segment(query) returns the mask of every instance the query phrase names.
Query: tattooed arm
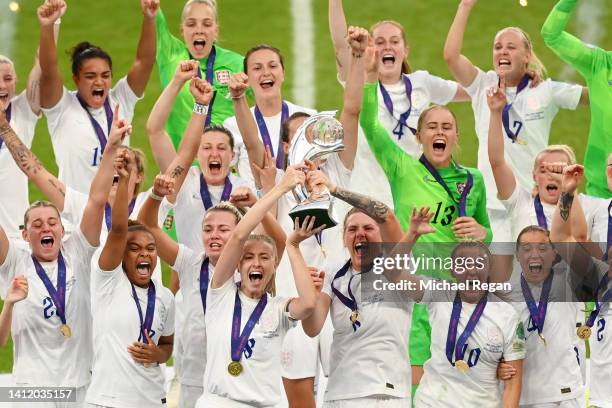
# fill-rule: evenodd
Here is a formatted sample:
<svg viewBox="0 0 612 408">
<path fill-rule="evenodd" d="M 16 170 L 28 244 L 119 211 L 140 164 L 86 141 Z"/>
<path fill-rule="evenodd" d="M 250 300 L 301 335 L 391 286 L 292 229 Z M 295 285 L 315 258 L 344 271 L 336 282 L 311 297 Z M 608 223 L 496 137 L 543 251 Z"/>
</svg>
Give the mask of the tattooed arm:
<svg viewBox="0 0 612 408">
<path fill-rule="evenodd" d="M 330 191 L 331 195 L 361 210 L 373 219 L 380 225 L 382 238 L 384 242 L 397 242 L 402 238 L 403 232 L 399 223 L 391 208 L 382 202 L 361 194 L 341 188 L 330 181 L 328 177 L 321 171 L 310 171 L 307 177 L 308 183 L 315 189 L 325 186 Z"/>
<path fill-rule="evenodd" d="M 180 145 L 179 150 L 177 155 L 167 168 L 165 174 L 171 176 L 174 180 L 174 195 L 167 196 L 168 200 L 173 204 L 176 200 L 176 196 L 179 192 L 186 177 L 189 168 L 196 156 L 202 140 L 202 131 L 205 126 L 205 122 L 206 114 L 193 112 L 192 116 Z M 190 91 L 197 103 L 207 106 L 209 105 L 213 94 L 212 86 L 204 80 L 197 78 L 193 78 L 190 83 Z"/>
<path fill-rule="evenodd" d="M 65 185 L 45 168 L 34 153 L 24 145 L 7 121 L 3 111 L 0 115 L 0 137 L 13 157 L 15 162 L 21 170 L 61 212 L 64 206 L 65 190 Z"/>
</svg>

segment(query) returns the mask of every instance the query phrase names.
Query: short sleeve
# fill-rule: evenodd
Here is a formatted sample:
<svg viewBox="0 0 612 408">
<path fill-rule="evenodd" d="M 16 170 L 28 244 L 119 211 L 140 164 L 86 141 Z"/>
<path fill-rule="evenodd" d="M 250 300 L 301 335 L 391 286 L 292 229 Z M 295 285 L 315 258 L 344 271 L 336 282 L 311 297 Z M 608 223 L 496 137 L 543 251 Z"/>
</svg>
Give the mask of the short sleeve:
<svg viewBox="0 0 612 408">
<path fill-rule="evenodd" d="M 209 287 L 207 292 L 206 303 L 208 312 L 219 307 L 225 301 L 229 302 L 229 298 L 235 295 L 237 289 L 233 278 L 229 278 L 220 288 L 215 288 Z M 206 313 L 206 319 L 207 317 L 213 313 Z"/>
<path fill-rule="evenodd" d="M 121 116 L 124 117 L 130 121 L 133 117 L 134 110 L 136 103 L 143 97 L 138 97 L 133 91 L 129 85 L 126 77 L 122 77 L 114 86 L 110 93 L 115 100 L 115 102 L 119 103 L 122 112 Z"/>
<path fill-rule="evenodd" d="M 90 278 L 91 273 L 90 262 L 97 247 L 90 245 L 79 226 L 70 235 L 65 242 L 63 246 L 63 249 L 66 254 L 72 255 L 70 259 L 73 263 L 74 272 L 78 279 L 84 279 L 87 283 L 88 288 L 91 281 Z"/>
<path fill-rule="evenodd" d="M 335 275 L 335 271 L 330 271 L 328 267 L 324 269 L 325 273 L 324 280 L 321 292 L 327 295 L 332 299 L 333 299 L 332 287 L 332 283 L 334 275 Z"/>
<path fill-rule="evenodd" d="M 569 84 L 555 81 L 551 81 L 551 86 L 552 98 L 556 106 L 560 108 L 574 110 L 577 108 L 580 98 L 582 94 L 582 86 L 574 84 Z"/>
<path fill-rule="evenodd" d="M 454 81 L 442 79 L 442 78 L 432 75 L 426 72 L 426 80 L 427 88 L 431 102 L 441 105 L 446 105 L 452 101 L 456 94 L 459 85 Z"/>
<path fill-rule="evenodd" d="M 48 128 L 52 139 L 56 138 L 60 135 L 65 133 L 63 132 L 57 132 L 57 129 L 62 121 L 62 117 L 66 109 L 71 103 L 71 98 L 74 98 L 67 89 L 66 87 L 63 87 L 62 95 L 59 101 L 53 107 L 49 108 L 41 108 L 47 119 Z"/>
<path fill-rule="evenodd" d="M 503 357 L 505 361 L 512 361 L 524 359 L 526 355 L 525 344 L 525 331 L 523 322 L 520 320 L 520 316 L 513 310 L 512 318 L 507 320 L 508 324 L 508 327 L 505 332 L 504 339 L 505 343 L 504 344 Z"/>
<path fill-rule="evenodd" d="M 70 231 L 78 230 L 86 206 L 88 201 L 88 196 L 85 194 L 71 188 L 72 187 L 66 186 L 66 194 L 64 200 L 64 206 L 61 215 L 62 221 L 67 223 L 67 229 Z"/>
<path fill-rule="evenodd" d="M 527 199 L 529 194 L 523 189 L 517 183 L 513 192 L 509 198 L 505 200 L 500 200 L 508 212 L 511 216 L 517 212 Z"/>
<path fill-rule="evenodd" d="M 479 94 L 486 85 L 486 73 L 481 70 L 480 68 L 476 67 L 477 71 L 477 74 L 473 82 L 469 86 L 465 87 L 465 89 L 469 96 L 473 99 Z"/>
<path fill-rule="evenodd" d="M 285 333 L 290 329 L 296 326 L 297 324 L 296 320 L 291 319 L 290 315 L 288 311 L 288 306 L 292 298 L 278 298 L 274 300 L 277 304 L 281 327 L 283 333 Z"/>
<path fill-rule="evenodd" d="M 175 330 L 175 302 L 173 297 L 167 288 L 163 288 L 165 291 L 165 305 L 167 310 L 166 319 L 164 323 L 164 328 L 162 332 L 161 336 L 169 336 L 174 334 Z M 161 282 L 157 283 L 161 285 Z"/>
<path fill-rule="evenodd" d="M 0 267 L 0 297 L 4 298 L 8 290 L 10 284 L 15 275 L 15 273 L 18 269 L 18 265 L 20 260 L 28 255 L 23 247 L 22 247 L 13 239 L 9 239 L 9 246 L 7 254 L 3 264 Z"/>
<path fill-rule="evenodd" d="M 91 260 L 91 282 L 92 310 L 95 304 L 100 300 L 107 299 L 112 299 L 112 295 L 117 284 L 123 272 L 122 262 L 116 268 L 111 271 L 105 271 L 100 268 L 99 261 L 103 248 L 101 246 L 94 254 Z"/>
<path fill-rule="evenodd" d="M 179 275 L 186 272 L 199 262 L 201 263 L 202 257 L 196 255 L 195 251 L 182 244 L 179 244 L 179 248 L 177 256 L 174 265 L 171 266 L 173 270 L 177 272 Z"/>
</svg>

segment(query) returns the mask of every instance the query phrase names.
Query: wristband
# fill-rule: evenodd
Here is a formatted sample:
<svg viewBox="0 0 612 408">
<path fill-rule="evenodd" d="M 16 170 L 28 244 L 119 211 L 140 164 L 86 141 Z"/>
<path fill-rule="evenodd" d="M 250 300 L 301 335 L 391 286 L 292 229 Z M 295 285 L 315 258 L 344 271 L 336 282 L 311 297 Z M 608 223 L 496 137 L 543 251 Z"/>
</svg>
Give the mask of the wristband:
<svg viewBox="0 0 612 408">
<path fill-rule="evenodd" d="M 159 201 L 163 201 L 164 198 L 165 197 L 156 195 L 152 190 L 149 194 L 149 197 L 154 200 Z"/>
<path fill-rule="evenodd" d="M 234 100 L 238 100 L 243 98 L 244 97 L 245 97 L 246 92 L 242 92 L 240 95 L 236 96 L 231 96 L 230 94 L 231 99 Z"/>
<path fill-rule="evenodd" d="M 209 106 L 196 102 L 195 103 L 193 109 L 193 113 L 204 116 L 207 115 L 209 108 Z"/>
<path fill-rule="evenodd" d="M 61 23 L 61 18 L 58 18 L 54 23 L 54 25 L 60 25 Z"/>
</svg>

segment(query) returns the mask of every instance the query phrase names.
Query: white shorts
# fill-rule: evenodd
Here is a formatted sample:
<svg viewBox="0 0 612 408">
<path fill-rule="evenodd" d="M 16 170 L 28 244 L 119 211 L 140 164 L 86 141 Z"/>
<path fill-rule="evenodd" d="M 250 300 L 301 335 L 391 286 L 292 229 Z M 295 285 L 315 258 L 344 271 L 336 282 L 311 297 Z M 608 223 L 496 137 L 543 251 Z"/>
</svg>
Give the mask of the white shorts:
<svg viewBox="0 0 612 408">
<path fill-rule="evenodd" d="M 318 365 L 318 347 L 319 341 L 318 336 L 313 338 L 309 337 L 303 330 L 301 322 L 297 322 L 299 323 L 287 331 L 281 349 L 281 377 L 292 380 L 307 378 L 312 378 L 316 376 Z"/>
<path fill-rule="evenodd" d="M 173 350 L 174 368 L 177 378 L 181 379 L 181 361 L 184 348 L 182 344 L 182 338 L 181 334 L 183 329 L 184 322 L 183 303 L 183 297 L 182 292 L 179 288 L 175 296 L 175 319 L 174 342 Z"/>
<path fill-rule="evenodd" d="M 234 400 L 209 393 L 203 393 L 197 401 L 195 408 L 252 408 L 252 406 L 244 403 L 239 402 Z"/>
<path fill-rule="evenodd" d="M 370 396 L 366 397 L 349 399 L 328 401 L 324 402 L 323 408 L 406 408 L 411 407 L 411 397 L 401 398 L 384 395 L 379 395 L 377 396 Z"/>
<path fill-rule="evenodd" d="M 195 408 L 198 398 L 202 395 L 204 390 L 203 386 L 193 386 L 184 384 L 180 384 L 179 403 L 178 408 Z"/>
<path fill-rule="evenodd" d="M 550 403 L 530 404 L 524 405 L 520 405 L 520 408 L 584 408 L 586 406 L 584 397 L 579 397 L 574 399 L 563 401 Z"/>
</svg>

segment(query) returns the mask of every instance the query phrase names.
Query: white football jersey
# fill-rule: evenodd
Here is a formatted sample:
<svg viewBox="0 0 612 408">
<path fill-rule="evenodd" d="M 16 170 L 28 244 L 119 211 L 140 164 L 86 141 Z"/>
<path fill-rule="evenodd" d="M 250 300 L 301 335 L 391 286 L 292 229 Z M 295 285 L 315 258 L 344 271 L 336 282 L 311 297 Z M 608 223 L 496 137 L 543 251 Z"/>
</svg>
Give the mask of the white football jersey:
<svg viewBox="0 0 612 408">
<path fill-rule="evenodd" d="M 139 408 L 143 406 L 152 407 L 165 407 L 165 391 L 164 387 L 165 375 L 162 367 L 158 364 L 145 368 L 143 364 L 135 362 L 127 350 L 130 345 L 139 339 L 141 322 L 133 294 L 131 284 L 121 264 L 112 271 L 102 271 L 99 266 L 100 249 L 92 258 L 92 304 L 94 359 L 92 381 L 87 393 L 86 401 L 91 404 Z M 161 336 L 171 336 L 174 332 L 174 295 L 158 281 L 154 281 L 156 291 L 154 316 L 151 328 L 153 342 L 158 343 Z M 134 287 L 145 319 L 148 300 L 148 288 Z"/>
<path fill-rule="evenodd" d="M 7 257 L 0 267 L 0 293 L 5 296 L 14 276 L 25 275 L 28 280 L 29 289 L 27 298 L 14 305 L 12 327 L 12 337 L 14 341 L 14 360 L 13 375 L 15 383 L 20 386 L 41 386 L 56 387 L 61 386 L 80 387 L 89 384 L 92 359 L 90 299 L 90 260 L 95 248 L 90 245 L 79 229 L 65 239 L 62 246 L 62 253 L 66 266 L 66 285 L 65 310 L 66 324 L 71 328 L 72 337 L 64 337 L 60 331 L 61 319 L 57 316 L 56 307 L 43 282 L 38 275 L 31 257 L 31 250 L 15 240 L 10 240 Z M 55 289 L 57 288 L 58 270 L 57 262 L 40 262 Z"/>
<path fill-rule="evenodd" d="M 233 116 L 226 119 L 223 124 L 233 135 L 235 158 L 239 176 L 254 185 L 255 184 L 250 164 L 253 161 L 248 158 L 247 150 L 237 124 L 236 117 Z M 263 116 L 269 134 L 272 147 L 272 153 L 275 159 L 279 154 L 277 151 L 279 144 L 281 126 L 282 110 L 275 115 L 268 117 Z M 303 112 L 312 115 L 316 113 L 316 110 L 299 106 L 285 100 L 288 108 L 288 117 L 297 112 Z M 254 111 L 256 107 L 251 107 L 251 113 L 255 121 Z M 261 134 L 258 129 L 259 140 L 261 140 Z M 280 154 L 283 154 L 282 149 Z"/>
<path fill-rule="evenodd" d="M 424 364 L 424 373 L 415 396 L 415 406 L 455 407 L 501 407 L 503 399 L 500 381 L 497 377 L 497 365 L 502 358 L 506 361 L 521 360 L 525 358 L 525 344 L 523 323 L 511 305 L 502 301 L 493 294 L 489 294 L 486 306 L 474 330 L 467 340 L 467 347 L 463 359 L 470 367 L 467 373 L 462 373 L 448 361 L 446 353 L 446 344 L 456 291 L 433 291 L 428 289 L 424 291 L 422 303 L 428 306 L 429 318 L 431 325 L 431 358 Z M 477 304 L 463 302 L 457 330 L 457 339 L 461 336 Z"/>
<path fill-rule="evenodd" d="M 408 74 L 412 86 L 411 101 L 407 98 L 405 85 L 403 79 L 392 85 L 384 85 L 393 103 L 393 114 L 390 114 L 384 102 L 380 87 L 378 87 L 378 117 L 382 125 L 387 131 L 390 137 L 408 153 L 418 158 L 422 152 L 421 148 L 415 137 L 408 127 L 403 127 L 403 134 L 400 139 L 393 132 L 397 128 L 399 116 L 411 108 L 407 121 L 408 126 L 416 130 L 420 113 L 432 104 L 446 105 L 452 101 L 458 89 L 458 85 L 455 81 L 446 80 L 430 74 L 426 71 L 419 70 Z M 393 204 L 391 190 L 385 174 L 372 153 L 360 126 L 358 136 L 358 144 L 350 186 L 351 190 L 375 197 L 392 208 Z"/>
<path fill-rule="evenodd" d="M 181 304 L 176 303 L 177 316 L 180 310 L 182 325 L 176 324 L 177 334 L 181 339 L 182 348 L 180 382 L 187 385 L 201 387 L 203 383 L 204 373 L 206 362 L 206 336 L 203 304 L 200 292 L 200 272 L 205 253 L 199 254 L 180 243 L 178 253 L 175 263 L 172 268 L 178 274 L 182 296 Z M 209 262 L 209 280 L 206 286 L 209 286 L 215 266 Z"/>
<path fill-rule="evenodd" d="M 509 117 L 511 130 L 527 144 L 514 143 L 504 134 L 504 146 L 505 158 L 512 169 L 517 180 L 518 185 L 525 189 L 530 190 L 533 184 L 532 178 L 534 161 L 538 153 L 548 146 L 549 135 L 552 122 L 559 109 L 575 109 L 579 102 L 582 91 L 582 86 L 568 84 L 547 79 L 534 88 L 526 87 L 517 95 L 517 87 L 506 87 L 506 96 L 508 101 L 512 106 Z M 487 207 L 493 209 L 504 209 L 497 196 L 497 189 L 488 158 L 488 140 L 490 112 L 487 102 L 486 92 L 490 88 L 498 84 L 498 74 L 494 71 L 484 72 L 478 68 L 478 74 L 470 86 L 465 89 L 472 98 L 472 107 L 475 118 L 476 133 L 479 141 L 478 156 L 478 169 L 482 172 L 487 192 Z"/>
<path fill-rule="evenodd" d="M 200 179 L 201 171 L 197 166 L 192 166 L 189 171 L 177 196 L 175 206 L 175 223 L 177 238 L 178 242 L 185 245 L 196 252 L 203 252 L 202 231 L 202 223 L 206 211 L 201 197 L 200 188 Z M 221 201 L 224 185 L 214 186 L 208 186 L 213 206 Z M 229 176 L 232 187 L 232 191 L 239 187 L 245 186 L 255 191 L 254 186 L 244 179 L 230 174 Z"/>
<path fill-rule="evenodd" d="M 240 360 L 243 370 L 239 376 L 233 376 L 228 373 L 228 366 L 231 361 L 231 336 L 235 297 L 237 289 L 234 279 L 229 279 L 222 287 L 215 289 L 209 288 L 207 296 L 207 311 L 205 318 L 207 339 L 206 350 L 207 359 L 204 380 L 204 393 L 198 401 L 197 407 L 222 406 L 234 407 L 240 404 L 260 407 L 273 406 L 280 402 L 280 378 L 281 374 L 280 351 L 283 339 L 288 329 L 294 326 L 286 310 L 289 299 L 285 298 L 268 296 L 267 304 L 259 320 L 254 327 Z M 241 316 L 240 333 L 243 329 L 260 299 L 252 299 L 240 292 L 241 308 Z"/>
<path fill-rule="evenodd" d="M 592 232 L 589 234 L 590 240 L 596 243 L 600 243 L 601 249 L 605 252 L 607 246 L 607 242 L 609 223 L 612 218 L 612 206 L 611 208 L 612 199 L 604 199 L 597 197 L 580 194 L 581 202 L 588 224 L 590 220 L 586 212 L 592 213 L 592 218 L 589 227 L 592 227 Z"/>
<path fill-rule="evenodd" d="M 523 364 L 523 378 L 520 404 L 540 404 L 564 401 L 582 397 L 584 392 L 581 372 L 576 350 L 576 317 L 581 304 L 573 300 L 571 277 L 567 264 L 560 262 L 553 267 L 553 276 L 543 331 L 546 345 L 539 335 L 536 327 L 532 320 L 526 303 L 523 299 L 520 281 L 520 268 L 517 263 L 511 279 L 512 291 L 508 296 L 513 300 L 512 305 L 520 316 L 525 329 L 527 356 Z M 538 305 L 543 285 L 529 284 L 533 298 Z"/>
<path fill-rule="evenodd" d="M 48 127 L 59 171 L 59 179 L 69 186 L 83 193 L 88 193 L 91 182 L 99 166 L 102 155 L 100 143 L 92 124 L 89 116 L 80 104 L 76 96 L 76 91 L 69 91 L 64 87 L 62 97 L 54 107 L 42 110 L 47 118 Z M 120 104 L 119 117 L 131 123 L 135 106 L 139 99 L 130 88 L 126 77 L 122 77 L 115 85 L 108 94 L 111 109 L 114 110 L 116 104 Z M 97 109 L 88 109 L 91 114 L 101 127 L 106 137 L 108 137 L 108 128 L 106 115 L 104 107 Z M 129 144 L 129 139 L 126 139 L 125 144 Z"/>
<path fill-rule="evenodd" d="M 64 207 L 61 215 L 63 224 L 67 235 L 72 231 L 79 228 L 82 220 L 83 214 L 89 198 L 87 194 L 81 193 L 67 186 L 64 201 Z M 128 218 L 136 220 L 139 212 L 147 198 L 151 190 L 150 188 L 148 191 L 139 193 L 136 197 L 134 207 Z M 174 206 L 165 197 L 160 206 L 158 213 L 158 222 L 161 228 L 169 211 Z M 109 230 L 106 222 L 106 218 L 103 218 L 100 239 L 100 246 L 103 246 L 107 239 Z M 162 281 L 161 262 L 158 256 L 156 267 L 153 273 L 153 278 Z"/>
<path fill-rule="evenodd" d="M 28 178 L 20 169 L 15 162 L 8 148 L 2 140 L 0 150 L 0 189 L 5 192 L 0 203 L 0 223 L 9 238 L 21 239 L 19 227 L 23 221 L 23 216 L 29 204 L 28 191 Z M 11 100 L 11 116 L 10 125 L 24 145 L 31 149 L 36 124 L 39 117 L 33 113 L 27 99 L 26 90 Z"/>
<path fill-rule="evenodd" d="M 351 267 L 343 277 L 336 279 L 333 283 L 335 289 L 348 297 L 348 286 L 350 281 L 352 292 L 356 299 L 360 325 L 355 331 L 350 319 L 351 310 L 341 302 L 332 290 L 332 281 L 337 272 L 346 264 L 346 260 L 331 262 L 324 267 L 325 277 L 321 296 L 325 295 L 331 299 L 330 314 L 334 328 L 330 357 L 330 373 L 324 397 L 325 401 L 330 401 L 365 397 L 375 395 L 386 395 L 399 398 L 411 398 L 411 370 L 408 351 L 411 316 L 413 303 L 411 299 L 401 296 L 401 292 L 363 290 L 362 274 L 357 274 Z"/>
</svg>

